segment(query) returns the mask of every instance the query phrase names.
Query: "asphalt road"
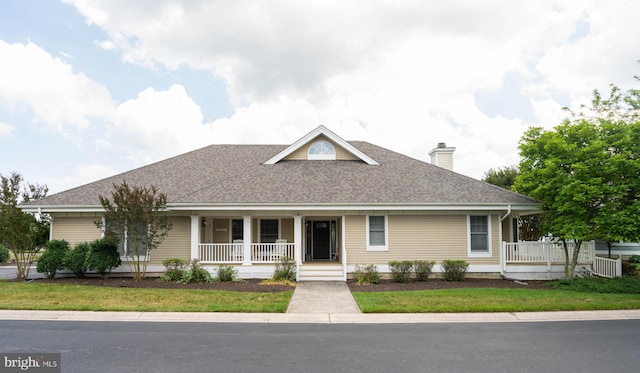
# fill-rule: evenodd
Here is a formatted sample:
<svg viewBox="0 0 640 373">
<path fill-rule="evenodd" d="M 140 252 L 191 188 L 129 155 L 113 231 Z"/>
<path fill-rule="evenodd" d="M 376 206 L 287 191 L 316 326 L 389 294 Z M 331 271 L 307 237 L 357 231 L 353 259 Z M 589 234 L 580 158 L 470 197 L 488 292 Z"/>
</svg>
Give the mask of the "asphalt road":
<svg viewBox="0 0 640 373">
<path fill-rule="evenodd" d="M 61 353 L 62 372 L 360 372 L 636 372 L 640 363 L 640 320 L 584 321 L 562 322 L 452 324 L 356 324 L 352 325 L 300 324 L 138 323 L 132 322 L 0 321 L 0 353 Z"/>
</svg>

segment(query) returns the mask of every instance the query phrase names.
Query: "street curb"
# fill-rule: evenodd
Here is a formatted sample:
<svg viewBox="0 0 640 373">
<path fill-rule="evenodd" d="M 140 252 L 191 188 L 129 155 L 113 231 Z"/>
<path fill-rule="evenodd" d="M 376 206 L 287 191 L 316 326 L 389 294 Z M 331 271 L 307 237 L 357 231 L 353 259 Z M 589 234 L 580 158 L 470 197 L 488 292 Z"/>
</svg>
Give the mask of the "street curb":
<svg viewBox="0 0 640 373">
<path fill-rule="evenodd" d="M 312 314 L 278 313 L 200 313 L 187 312 L 183 313 L 159 312 L 105 312 L 83 311 L 62 311 L 0 310 L 0 320 L 61 321 L 152 322 L 183 322 L 206 323 L 283 323 L 306 324 L 399 324 L 434 323 L 484 323 L 572 321 L 640 320 L 640 310 L 575 311 L 543 312 L 458 313 L 382 314 L 350 314 L 334 313 Z"/>
</svg>

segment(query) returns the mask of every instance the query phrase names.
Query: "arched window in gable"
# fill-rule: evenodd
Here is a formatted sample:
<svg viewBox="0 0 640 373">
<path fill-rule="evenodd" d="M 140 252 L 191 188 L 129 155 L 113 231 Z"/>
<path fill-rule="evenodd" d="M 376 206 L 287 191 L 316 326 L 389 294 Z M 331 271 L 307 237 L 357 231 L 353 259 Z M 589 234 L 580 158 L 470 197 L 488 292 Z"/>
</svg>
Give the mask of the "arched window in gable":
<svg viewBox="0 0 640 373">
<path fill-rule="evenodd" d="M 308 153 L 308 160 L 336 160 L 336 153 L 335 149 L 332 144 L 324 140 L 314 142 L 309 148 Z"/>
</svg>

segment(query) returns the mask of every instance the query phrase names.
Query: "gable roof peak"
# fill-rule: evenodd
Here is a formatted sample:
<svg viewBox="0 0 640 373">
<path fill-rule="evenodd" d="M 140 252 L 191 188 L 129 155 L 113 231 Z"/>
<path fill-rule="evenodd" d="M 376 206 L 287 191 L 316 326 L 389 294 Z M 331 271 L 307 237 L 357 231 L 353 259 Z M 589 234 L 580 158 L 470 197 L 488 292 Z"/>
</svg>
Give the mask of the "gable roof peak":
<svg viewBox="0 0 640 373">
<path fill-rule="evenodd" d="M 331 131 L 323 125 L 319 125 L 319 126 L 289 146 L 265 162 L 263 164 L 273 164 L 277 163 L 292 153 L 322 134 L 323 135 L 337 144 L 353 155 L 369 165 L 379 165 L 376 161 L 359 150 L 336 134 Z"/>
</svg>

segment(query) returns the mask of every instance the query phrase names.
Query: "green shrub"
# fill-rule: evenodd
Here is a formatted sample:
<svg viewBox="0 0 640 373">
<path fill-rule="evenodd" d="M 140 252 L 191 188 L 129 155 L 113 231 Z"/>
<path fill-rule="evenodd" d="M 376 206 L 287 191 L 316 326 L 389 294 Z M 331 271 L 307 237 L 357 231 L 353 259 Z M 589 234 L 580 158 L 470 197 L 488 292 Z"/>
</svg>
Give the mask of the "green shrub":
<svg viewBox="0 0 640 373">
<path fill-rule="evenodd" d="M 442 260 L 442 267 L 444 272 L 442 277 L 447 281 L 464 281 L 465 274 L 467 270 L 469 265 L 466 261 L 462 260 Z"/>
<path fill-rule="evenodd" d="M 230 265 L 220 265 L 217 271 L 217 275 L 216 276 L 215 281 L 226 282 L 231 282 L 238 281 L 237 273 L 239 272 L 232 266 Z"/>
<path fill-rule="evenodd" d="M 71 271 L 75 276 L 79 278 L 83 277 L 87 270 L 86 264 L 86 260 L 87 254 L 90 249 L 90 243 L 84 242 L 76 245 L 74 249 L 67 251 L 67 252 L 64 258 L 64 262 L 63 267 Z"/>
<path fill-rule="evenodd" d="M 413 269 L 415 274 L 418 281 L 427 281 L 432 273 L 433 266 L 435 265 L 435 261 L 417 260 L 413 262 Z"/>
<path fill-rule="evenodd" d="M 104 239 L 99 239 L 90 243 L 90 249 L 87 253 L 85 262 L 87 269 L 98 272 L 102 278 L 107 278 L 112 269 L 117 268 L 121 263 L 120 255 L 118 251 L 118 246 L 113 241 Z"/>
<path fill-rule="evenodd" d="M 168 258 L 163 260 L 163 264 L 166 269 L 159 279 L 160 281 L 164 281 L 179 282 L 185 275 L 188 264 L 187 260 L 179 258 Z"/>
<path fill-rule="evenodd" d="M 272 277 L 272 281 L 296 281 L 296 269 L 295 262 L 288 257 L 284 256 L 279 262 L 276 262 L 275 267 L 274 273 Z"/>
<path fill-rule="evenodd" d="M 640 255 L 636 254 L 634 254 L 630 256 L 628 260 L 631 263 L 640 263 Z"/>
<path fill-rule="evenodd" d="M 199 265 L 199 260 L 194 258 L 191 262 L 190 268 L 184 275 L 179 282 L 186 283 L 209 283 L 213 281 L 213 279 L 210 273 Z"/>
<path fill-rule="evenodd" d="M 41 255 L 37 262 L 36 269 L 38 273 L 44 273 L 47 278 L 54 278 L 58 270 L 64 269 L 64 261 L 66 256 L 69 251 L 69 245 L 67 241 L 63 240 L 51 240 L 46 243 L 44 252 Z"/>
<path fill-rule="evenodd" d="M 622 275 L 625 276 L 634 277 L 638 275 L 638 269 L 632 262 L 622 260 Z"/>
<path fill-rule="evenodd" d="M 409 281 L 412 270 L 413 265 L 413 261 L 394 261 L 396 260 L 388 262 L 389 268 L 391 272 L 392 278 L 395 282 L 401 283 L 405 283 Z"/>
<path fill-rule="evenodd" d="M 0 263 L 6 263 L 9 259 L 9 251 L 4 245 L 0 244 Z"/>
<path fill-rule="evenodd" d="M 355 269 L 353 273 L 354 279 L 358 284 L 377 284 L 380 280 L 380 276 L 376 266 L 372 264 L 365 266 L 358 264 Z"/>
</svg>

